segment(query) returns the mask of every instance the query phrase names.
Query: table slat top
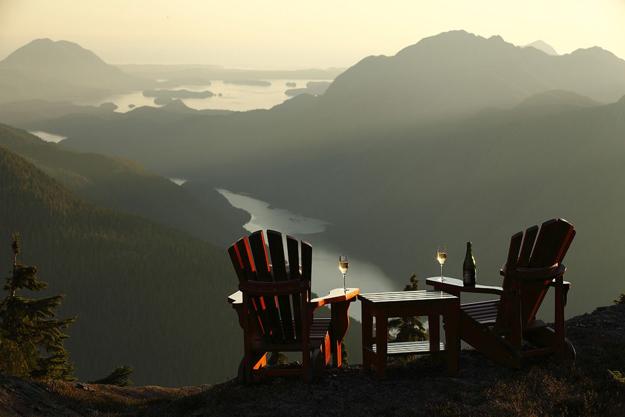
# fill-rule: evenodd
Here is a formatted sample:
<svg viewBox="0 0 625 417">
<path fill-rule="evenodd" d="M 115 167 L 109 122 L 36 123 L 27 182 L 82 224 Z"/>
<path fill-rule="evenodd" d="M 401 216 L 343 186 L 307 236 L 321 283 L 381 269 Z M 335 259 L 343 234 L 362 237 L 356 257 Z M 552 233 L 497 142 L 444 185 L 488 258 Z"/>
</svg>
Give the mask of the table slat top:
<svg viewBox="0 0 625 417">
<path fill-rule="evenodd" d="M 416 291 L 407 291 L 387 292 L 367 293 L 361 294 L 357 297 L 362 301 L 374 303 L 405 302 L 418 301 L 447 300 L 451 300 L 458 299 L 458 297 L 442 291 L 422 290 Z"/>
</svg>

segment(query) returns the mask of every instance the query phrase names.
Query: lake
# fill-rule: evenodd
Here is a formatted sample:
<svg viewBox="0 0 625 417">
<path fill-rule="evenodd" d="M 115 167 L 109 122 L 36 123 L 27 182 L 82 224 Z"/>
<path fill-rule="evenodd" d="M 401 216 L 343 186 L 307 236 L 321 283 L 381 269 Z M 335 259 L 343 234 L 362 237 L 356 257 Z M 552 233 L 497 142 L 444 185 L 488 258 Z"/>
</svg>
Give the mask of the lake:
<svg viewBox="0 0 625 417">
<path fill-rule="evenodd" d="M 212 81 L 210 85 L 182 85 L 174 87 L 170 87 L 166 89 L 184 89 L 192 91 L 202 91 L 209 90 L 216 95 L 208 98 L 200 98 L 182 99 L 186 106 L 197 110 L 214 109 L 241 111 L 245 111 L 257 109 L 268 109 L 283 102 L 289 98 L 285 93 L 286 89 L 306 87 L 306 83 L 310 81 L 328 81 L 326 80 L 304 80 L 276 79 L 274 80 L 261 80 L 272 83 L 268 86 L 262 86 L 226 83 L 221 80 Z M 98 105 L 109 102 L 115 103 L 118 107 L 117 112 L 125 113 L 136 107 L 146 106 L 161 107 L 153 103 L 155 98 L 143 96 L 143 91 L 134 91 L 127 93 L 105 97 L 98 100 L 78 103 L 86 105 Z M 296 87 L 287 87 L 286 82 L 296 83 Z"/>
<path fill-rule="evenodd" d="M 292 212 L 287 209 L 272 207 L 269 203 L 248 195 L 234 192 L 223 189 L 216 190 L 225 197 L 232 206 L 243 210 L 249 213 L 252 219 L 242 227 L 251 232 L 260 229 L 273 229 L 309 242 L 313 246 L 312 290 L 320 296 L 325 295 L 330 289 L 342 287 L 342 276 L 338 270 L 338 256 L 343 255 L 349 256 L 349 271 L 347 277 L 347 287 L 359 287 L 364 292 L 400 290 L 384 272 L 377 266 L 367 261 L 350 256 L 349 248 L 340 248 L 324 239 L 324 232 L 331 223 L 327 221 L 308 217 Z M 354 303 L 350 309 L 350 315 L 360 318 L 360 303 Z"/>
</svg>

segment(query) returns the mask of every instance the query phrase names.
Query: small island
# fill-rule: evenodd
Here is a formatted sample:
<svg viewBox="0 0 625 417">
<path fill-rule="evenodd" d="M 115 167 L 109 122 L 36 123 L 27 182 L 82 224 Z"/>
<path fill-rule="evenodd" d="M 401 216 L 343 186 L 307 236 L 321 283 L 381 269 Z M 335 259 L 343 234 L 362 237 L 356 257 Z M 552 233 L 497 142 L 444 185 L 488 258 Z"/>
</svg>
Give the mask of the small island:
<svg viewBox="0 0 625 417">
<path fill-rule="evenodd" d="M 111 102 L 106 102 L 99 105 L 99 108 L 105 111 L 112 112 L 113 112 L 118 109 L 118 107 L 115 103 Z"/>
<path fill-rule="evenodd" d="M 286 86 L 290 88 L 294 88 L 298 86 L 297 85 L 295 82 L 286 82 Z"/>
<path fill-rule="evenodd" d="M 159 105 L 166 104 L 170 102 L 175 99 L 196 98 L 200 99 L 213 97 L 215 94 L 209 90 L 199 91 L 192 91 L 184 89 L 176 90 L 169 90 L 163 89 L 161 90 L 147 90 L 143 92 L 143 96 L 148 97 L 154 97 L 154 102 Z"/>
<path fill-rule="evenodd" d="M 326 81 L 311 81 L 307 83 L 305 88 L 294 88 L 288 89 L 284 92 L 287 96 L 292 97 L 303 94 L 318 95 L 322 95 L 327 90 L 331 83 Z"/>
<path fill-rule="evenodd" d="M 233 79 L 229 80 L 223 80 L 223 83 L 226 84 L 242 85 L 249 86 L 258 86 L 267 87 L 271 86 L 271 82 L 263 80 L 256 80 Z"/>
</svg>

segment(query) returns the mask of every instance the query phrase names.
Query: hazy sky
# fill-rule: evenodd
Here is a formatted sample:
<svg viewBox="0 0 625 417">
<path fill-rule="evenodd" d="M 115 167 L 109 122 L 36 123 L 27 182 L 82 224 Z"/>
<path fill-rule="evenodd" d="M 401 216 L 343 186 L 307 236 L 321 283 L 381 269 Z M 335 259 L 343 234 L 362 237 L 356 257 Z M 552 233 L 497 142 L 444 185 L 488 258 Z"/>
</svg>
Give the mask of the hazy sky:
<svg viewBox="0 0 625 417">
<path fill-rule="evenodd" d="M 220 0 L 0 0 L 0 59 L 31 39 L 44 37 L 74 41 L 93 51 L 109 63 L 190 63 L 219 64 L 232 67 L 267 68 L 346 67 L 367 55 L 380 54 L 390 55 L 424 37 L 454 29 L 463 29 L 486 37 L 498 34 L 508 41 L 520 46 L 542 38 L 562 54 L 578 48 L 599 45 L 625 59 L 625 0 L 429 0 L 321 0 L 309 1 L 287 0 Z"/>
</svg>

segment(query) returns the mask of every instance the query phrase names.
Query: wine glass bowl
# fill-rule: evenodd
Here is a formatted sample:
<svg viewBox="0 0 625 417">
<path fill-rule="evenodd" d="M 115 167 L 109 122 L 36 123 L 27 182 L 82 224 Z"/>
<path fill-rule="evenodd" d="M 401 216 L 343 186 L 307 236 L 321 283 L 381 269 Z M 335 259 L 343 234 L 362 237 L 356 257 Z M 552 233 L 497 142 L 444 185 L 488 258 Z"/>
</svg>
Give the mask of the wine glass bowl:
<svg viewBox="0 0 625 417">
<path fill-rule="evenodd" d="M 441 282 L 444 281 L 443 271 L 443 267 L 446 261 L 447 257 L 447 250 L 445 246 L 439 246 L 437 249 L 435 258 L 438 262 L 440 266 L 441 278 Z"/>
<path fill-rule="evenodd" d="M 349 264 L 348 257 L 343 255 L 341 255 L 340 257 L 339 255 L 338 267 L 343 277 L 343 281 L 344 293 L 346 293 L 346 275 L 348 270 Z"/>
</svg>

